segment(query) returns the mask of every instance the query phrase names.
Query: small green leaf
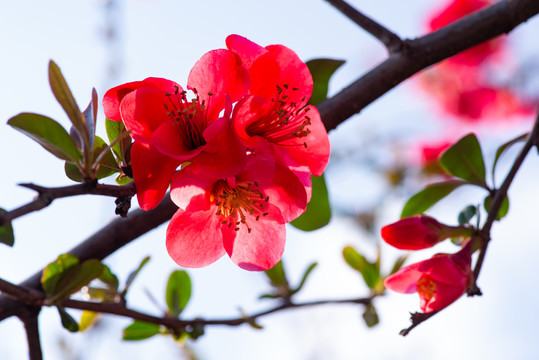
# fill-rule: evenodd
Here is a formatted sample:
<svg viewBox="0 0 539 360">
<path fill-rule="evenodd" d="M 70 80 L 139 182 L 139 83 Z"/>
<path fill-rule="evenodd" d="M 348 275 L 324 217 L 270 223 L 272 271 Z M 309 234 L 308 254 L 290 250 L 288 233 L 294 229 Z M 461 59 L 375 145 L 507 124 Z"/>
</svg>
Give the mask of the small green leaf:
<svg viewBox="0 0 539 360">
<path fill-rule="evenodd" d="M 130 273 L 126 281 L 126 284 L 124 289 L 122 292 L 122 297 L 125 297 L 129 288 L 142 269 L 150 259 L 149 255 L 148 257 L 147 255 L 141 262 L 137 269 L 136 269 Z"/>
<path fill-rule="evenodd" d="M 99 318 L 99 313 L 91 311 L 85 310 L 84 310 L 81 316 L 81 318 L 79 326 L 79 331 L 83 332 L 91 327 L 96 323 L 98 318 Z"/>
<path fill-rule="evenodd" d="M 399 257 L 398 257 L 393 266 L 389 274 L 390 275 L 391 275 L 399 270 L 404 264 L 408 257 L 408 255 L 403 255 Z"/>
<path fill-rule="evenodd" d="M 42 287 L 48 297 L 52 296 L 56 292 L 56 288 L 59 281 L 65 272 L 75 267 L 79 264 L 79 260 L 76 256 L 69 254 L 63 254 L 59 255 L 57 259 L 46 266 L 42 274 L 41 281 Z"/>
<path fill-rule="evenodd" d="M 495 220 L 499 220 L 506 216 L 508 212 L 509 208 L 509 200 L 507 196 L 503 199 L 503 200 Z M 484 207 L 487 212 L 490 212 L 490 208 L 492 204 L 492 198 L 490 195 L 485 198 L 484 203 Z"/>
<path fill-rule="evenodd" d="M 90 136 L 83 116 L 59 68 L 52 59 L 49 63 L 49 82 L 54 95 L 66 113 L 75 128 L 82 137 L 83 142 L 89 144 L 89 140 Z"/>
<path fill-rule="evenodd" d="M 77 291 L 102 274 L 104 266 L 99 260 L 93 259 L 85 261 L 84 263 L 72 267 L 68 269 L 61 274 L 54 291 L 49 298 L 50 302 L 55 302 L 63 299 L 67 297 L 71 294 Z"/>
<path fill-rule="evenodd" d="M 189 275 L 184 270 L 178 270 L 171 273 L 167 284 L 166 293 L 166 300 L 169 311 L 171 315 L 177 317 L 183 310 L 187 304 L 190 298 L 191 294 L 191 281 Z"/>
<path fill-rule="evenodd" d="M 371 289 L 375 289 L 375 288 L 380 277 L 379 271 L 377 270 L 375 265 L 367 261 L 365 257 L 359 253 L 351 246 L 348 246 L 343 249 L 343 256 L 348 265 L 354 269 L 360 272 L 367 286 Z"/>
<path fill-rule="evenodd" d="M 115 180 L 118 185 L 126 185 L 132 182 L 133 180 L 133 179 L 123 174 L 119 174 L 116 178 Z"/>
<path fill-rule="evenodd" d="M 426 188 L 412 196 L 406 203 L 403 208 L 400 218 L 404 218 L 423 213 L 439 201 L 448 195 L 457 188 L 462 185 L 467 184 L 467 182 L 456 180 L 451 180 L 449 181 L 441 182 L 428 185 Z"/>
<path fill-rule="evenodd" d="M 200 324 L 196 324 L 192 326 L 187 332 L 190 338 L 194 340 L 198 339 L 200 336 L 204 335 L 204 326 Z"/>
<path fill-rule="evenodd" d="M 299 285 L 298 284 L 297 288 L 291 291 L 291 294 L 295 294 L 295 293 L 299 292 L 304 285 L 308 277 L 312 271 L 318 265 L 316 264 L 318 263 L 314 262 L 312 263 L 311 263 L 304 273 L 304 275 L 303 275 Z"/>
<path fill-rule="evenodd" d="M 31 138 L 40 144 L 44 148 L 60 159 L 75 162 L 80 158 L 80 153 L 73 141 L 67 132 L 59 123 L 52 119 L 42 115 L 31 113 L 21 113 L 9 119 L 8 124 Z"/>
<path fill-rule="evenodd" d="M 372 304 L 368 304 L 362 316 L 365 322 L 365 323 L 369 328 L 374 326 L 378 324 L 379 323 L 379 319 L 375 308 Z"/>
<path fill-rule="evenodd" d="M 526 140 L 528 133 L 525 133 L 509 141 L 502 145 L 497 149 L 495 157 L 492 168 L 492 177 L 494 180 L 494 176 L 496 168 L 498 161 L 501 156 L 508 148 L 517 143 Z"/>
<path fill-rule="evenodd" d="M 121 171 L 118 166 L 116 160 L 109 147 L 101 137 L 95 135 L 95 143 L 93 151 L 93 158 L 92 162 L 97 162 L 97 179 L 101 179 L 108 176 Z"/>
<path fill-rule="evenodd" d="M 78 332 L 79 330 L 79 326 L 76 320 L 67 313 L 63 307 L 59 306 L 57 306 L 58 311 L 61 319 L 62 324 L 64 328 L 71 332 Z"/>
<path fill-rule="evenodd" d="M 71 180 L 77 182 L 83 182 L 86 180 L 85 179 L 80 170 L 78 166 L 72 163 L 66 161 L 64 164 L 64 170 L 67 177 Z"/>
<path fill-rule="evenodd" d="M 3 243 L 9 246 L 13 246 L 14 244 L 14 234 L 11 222 L 9 222 L 5 224 L 0 226 L 0 243 Z M 6 213 L 6 210 L 0 208 L 0 215 Z"/>
<path fill-rule="evenodd" d="M 82 113 L 89 137 L 89 147 L 90 149 L 94 147 L 94 143 L 95 129 L 97 114 L 97 94 L 95 88 L 92 91 L 92 99 L 86 109 Z"/>
<path fill-rule="evenodd" d="M 480 145 L 475 135 L 473 134 L 468 134 L 444 152 L 440 158 L 440 164 L 446 172 L 459 178 L 488 189 L 485 180 L 485 167 L 482 153 Z"/>
<path fill-rule="evenodd" d="M 327 98 L 329 80 L 336 70 L 346 62 L 342 60 L 326 59 L 315 59 L 305 62 L 313 78 L 313 89 L 309 104 L 316 105 Z"/>
<path fill-rule="evenodd" d="M 469 205 L 459 213 L 458 217 L 458 221 L 459 225 L 464 225 L 469 223 L 472 218 L 476 215 L 477 210 L 476 206 L 472 205 Z"/>
<path fill-rule="evenodd" d="M 123 162 L 127 164 L 128 162 L 125 156 L 126 152 L 129 150 L 131 143 L 131 139 L 129 136 L 125 137 L 119 141 L 115 141 L 120 137 L 120 135 L 127 131 L 122 121 L 115 121 L 110 119 L 106 119 L 105 123 L 107 135 L 110 143 L 115 145 L 112 145 L 112 149 L 118 159 Z"/>
<path fill-rule="evenodd" d="M 275 266 L 270 269 L 264 271 L 265 275 L 269 278 L 273 286 L 284 286 L 288 287 L 288 283 L 282 262 L 282 260 L 280 260 Z"/>
<path fill-rule="evenodd" d="M 125 328 L 123 332 L 123 340 L 133 341 L 142 340 L 152 337 L 160 332 L 160 326 L 157 324 L 149 323 L 137 320 L 135 320 L 132 324 Z"/>
<path fill-rule="evenodd" d="M 116 275 L 112 273 L 109 267 L 105 265 L 104 266 L 103 271 L 101 275 L 97 278 L 111 289 L 117 290 L 119 286 L 119 281 Z"/>
<path fill-rule="evenodd" d="M 312 196 L 310 201 L 307 206 L 306 211 L 300 216 L 291 222 L 290 224 L 299 229 L 305 231 L 312 231 L 323 227 L 329 223 L 331 216 L 331 211 L 326 184 L 325 182 L 324 175 L 318 177 L 312 176 Z"/>
</svg>

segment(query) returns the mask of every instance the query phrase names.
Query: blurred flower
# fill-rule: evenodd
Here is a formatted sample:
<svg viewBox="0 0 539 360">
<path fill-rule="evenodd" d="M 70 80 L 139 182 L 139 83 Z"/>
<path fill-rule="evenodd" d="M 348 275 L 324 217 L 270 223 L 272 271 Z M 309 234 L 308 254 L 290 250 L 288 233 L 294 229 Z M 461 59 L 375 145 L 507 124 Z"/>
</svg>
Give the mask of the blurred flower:
<svg viewBox="0 0 539 360">
<path fill-rule="evenodd" d="M 426 313 L 443 309 L 459 298 L 466 290 L 473 281 L 473 273 L 471 267 L 471 255 L 469 246 L 465 246 L 462 250 L 455 254 L 436 254 L 431 258 L 402 268 L 393 274 L 386 278 L 384 284 L 389 289 L 401 293 L 411 293 L 418 292 L 420 299 L 420 307 L 422 311 Z"/>
<path fill-rule="evenodd" d="M 442 224 L 435 219 L 429 216 L 421 214 L 402 219 L 394 223 L 382 227 L 381 231 L 381 235 L 384 241 L 393 247 L 404 250 L 419 250 L 432 247 L 439 242 L 451 237 L 466 236 L 472 235 L 474 229 L 466 227 L 455 227 Z"/>
<path fill-rule="evenodd" d="M 171 186 L 171 197 L 179 209 L 171 220 L 167 230 L 166 248 L 173 260 L 183 267 L 202 267 L 212 263 L 227 253 L 234 262 L 243 269 L 254 271 L 266 270 L 272 267 L 280 260 L 285 244 L 285 223 L 291 221 L 305 211 L 307 196 L 304 186 L 290 170 L 275 163 L 270 159 L 251 154 L 243 170 L 235 176 L 224 178 L 210 177 L 200 171 L 199 167 L 195 164 L 190 165 L 175 174 Z"/>
</svg>

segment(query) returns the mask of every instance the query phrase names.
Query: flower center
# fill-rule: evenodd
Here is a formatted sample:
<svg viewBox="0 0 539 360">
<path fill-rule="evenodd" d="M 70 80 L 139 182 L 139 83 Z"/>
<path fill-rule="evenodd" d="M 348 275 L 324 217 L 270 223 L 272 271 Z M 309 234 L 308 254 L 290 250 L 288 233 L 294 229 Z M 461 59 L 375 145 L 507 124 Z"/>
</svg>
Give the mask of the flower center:
<svg viewBox="0 0 539 360">
<path fill-rule="evenodd" d="M 253 122 L 247 126 L 246 131 L 249 136 L 261 136 L 273 143 L 281 145 L 299 145 L 297 144 L 282 144 L 288 140 L 306 137 L 311 132 L 308 126 L 311 125 L 310 119 L 307 113 L 310 109 L 302 107 L 306 100 L 304 96 L 300 105 L 295 102 L 289 101 L 289 97 L 286 93 L 297 91 L 297 88 L 289 89 L 289 85 L 283 84 L 284 89 L 277 85 L 277 97 L 271 99 L 272 103 L 271 110 L 266 114 Z M 307 143 L 303 142 L 303 146 L 307 147 Z"/>
<path fill-rule="evenodd" d="M 234 231 L 239 231 L 241 224 L 245 225 L 249 233 L 252 231 L 247 222 L 247 215 L 257 221 L 262 217 L 267 216 L 267 204 L 270 197 L 264 195 L 258 188 L 258 182 L 237 182 L 235 186 L 231 186 L 228 180 L 222 179 L 217 181 L 213 188 L 210 200 L 216 202 L 217 210 L 216 215 L 221 216 L 223 220 L 222 224 L 230 227 L 234 226 Z"/>
<path fill-rule="evenodd" d="M 417 281 L 417 290 L 419 295 L 427 301 L 431 300 L 434 296 L 436 293 L 436 284 L 433 278 L 429 275 L 425 274 Z"/>
<path fill-rule="evenodd" d="M 195 97 L 189 101 L 187 98 L 187 91 L 180 91 L 177 86 L 174 94 L 170 93 L 165 94 L 169 97 L 169 104 L 164 105 L 184 145 L 188 149 L 193 150 L 206 144 L 203 133 L 208 125 L 206 110 L 207 108 L 205 101 L 201 101 L 197 91 L 193 89 Z"/>
</svg>

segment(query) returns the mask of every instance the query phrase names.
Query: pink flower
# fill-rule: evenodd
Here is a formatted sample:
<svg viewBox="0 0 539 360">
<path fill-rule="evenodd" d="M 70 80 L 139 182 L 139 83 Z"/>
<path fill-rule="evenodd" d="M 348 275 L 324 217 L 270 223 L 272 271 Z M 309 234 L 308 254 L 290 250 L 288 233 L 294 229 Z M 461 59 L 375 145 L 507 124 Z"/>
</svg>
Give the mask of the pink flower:
<svg viewBox="0 0 539 360">
<path fill-rule="evenodd" d="M 419 250 L 431 247 L 444 240 L 450 237 L 465 236 L 470 236 L 474 229 L 463 227 L 455 227 L 442 224 L 432 217 L 425 215 L 416 215 L 411 217 L 405 218 L 386 226 L 382 227 L 381 231 L 381 235 L 384 241 L 393 247 L 404 250 Z"/>
<path fill-rule="evenodd" d="M 222 49 L 208 52 L 197 62 L 191 71 L 188 80 L 188 88 L 193 90 L 194 98 L 188 99 L 187 94 L 178 83 L 165 79 L 151 78 L 118 86 L 106 92 L 103 101 L 105 115 L 112 120 L 123 121 L 134 141 L 131 157 L 134 177 L 140 206 L 146 210 L 155 207 L 163 197 L 168 187 L 171 177 L 179 165 L 187 161 L 196 162 L 202 171 L 219 176 L 229 176 L 235 174 L 243 167 L 246 155 L 245 148 L 238 139 L 228 117 L 218 118 L 220 112 L 226 108 L 228 103 L 239 100 L 248 91 L 250 84 L 247 72 L 241 65 L 240 59 L 232 52 Z"/>
<path fill-rule="evenodd" d="M 226 38 L 227 47 L 239 56 L 251 79 L 250 96 L 246 96 L 236 104 L 233 115 L 234 126 L 243 143 L 252 151 L 268 151 L 280 162 L 291 167 L 299 167 L 306 166 L 313 175 L 318 176 L 322 174 L 329 160 L 330 146 L 328 136 L 317 109 L 313 106 L 306 106 L 312 92 L 313 83 L 311 75 L 307 67 L 293 51 L 282 45 L 273 45 L 262 47 L 241 36 L 231 35 Z"/>
<path fill-rule="evenodd" d="M 251 155 L 243 170 L 236 175 L 224 178 L 211 177 L 202 172 L 196 164 L 189 165 L 174 175 L 171 187 L 171 198 L 179 208 L 168 226 L 166 246 L 171 257 L 179 265 L 185 267 L 202 267 L 212 263 L 227 253 L 236 264 L 246 270 L 259 271 L 271 268 L 279 261 L 284 250 L 285 240 L 285 223 L 294 219 L 306 209 L 307 197 L 304 186 L 289 169 L 260 156 Z"/>
<path fill-rule="evenodd" d="M 466 290 L 473 281 L 473 273 L 471 267 L 471 255 L 469 247 L 465 247 L 456 254 L 436 254 L 431 258 L 405 267 L 386 278 L 384 283 L 387 288 L 396 292 L 407 294 L 417 292 L 420 298 L 420 307 L 422 311 L 426 313 L 443 309 L 459 298 Z"/>
<path fill-rule="evenodd" d="M 431 15 L 428 21 L 428 25 L 429 31 L 435 31 L 470 14 L 486 7 L 493 2 L 489 0 L 450 0 L 448 4 L 442 9 Z M 449 59 L 448 62 L 453 62 L 459 64 L 472 66 L 477 65 L 486 58 L 495 54 L 499 55 L 504 49 L 505 42 L 500 37 L 475 46 L 460 53 Z"/>
</svg>

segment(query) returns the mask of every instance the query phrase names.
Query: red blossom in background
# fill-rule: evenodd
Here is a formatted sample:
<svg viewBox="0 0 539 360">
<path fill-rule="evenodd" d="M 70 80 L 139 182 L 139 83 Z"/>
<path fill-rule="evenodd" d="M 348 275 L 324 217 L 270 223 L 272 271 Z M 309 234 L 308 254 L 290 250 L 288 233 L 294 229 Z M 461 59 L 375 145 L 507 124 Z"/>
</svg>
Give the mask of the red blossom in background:
<svg viewBox="0 0 539 360">
<path fill-rule="evenodd" d="M 438 98 L 444 111 L 466 122 L 474 122 L 485 119 L 505 119 L 513 115 L 527 115 L 534 109 L 529 100 L 522 98 L 506 84 L 493 82 L 493 65 L 507 62 L 508 45 L 505 38 L 496 38 L 473 47 L 446 60 L 426 72 L 422 79 L 422 84 L 426 91 Z M 463 17 L 490 5 L 493 1 L 485 0 L 451 0 L 445 6 L 429 16 L 427 20 L 427 31 L 435 31 Z"/>
<path fill-rule="evenodd" d="M 404 250 L 419 250 L 429 248 L 450 237 L 464 236 L 471 235 L 472 229 L 464 227 L 454 227 L 439 223 L 436 219 L 426 215 L 416 215 L 411 217 L 402 219 L 394 223 L 382 227 L 381 231 L 381 235 L 384 241 L 393 247 Z"/>
<path fill-rule="evenodd" d="M 180 209 L 173 217 L 167 229 L 167 250 L 174 261 L 185 267 L 202 267 L 212 263 L 227 253 L 234 262 L 243 269 L 254 271 L 266 270 L 272 267 L 280 260 L 285 244 L 285 223 L 294 219 L 306 209 L 307 197 L 304 187 L 295 175 L 286 168 L 279 165 L 274 165 L 273 160 L 255 156 L 251 156 L 242 172 L 235 176 L 226 178 L 209 178 L 193 164 L 175 174 L 172 182 L 171 191 L 172 199 Z"/>
<path fill-rule="evenodd" d="M 473 281 L 473 273 L 471 267 L 471 255 L 469 246 L 465 246 L 462 250 L 455 254 L 436 254 L 432 258 L 416 263 L 407 266 L 399 270 L 385 279 L 384 283 L 387 288 L 396 292 L 407 294 L 417 292 L 420 298 L 420 307 L 422 311 L 426 313 L 443 309 L 461 297 Z"/>
</svg>

